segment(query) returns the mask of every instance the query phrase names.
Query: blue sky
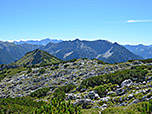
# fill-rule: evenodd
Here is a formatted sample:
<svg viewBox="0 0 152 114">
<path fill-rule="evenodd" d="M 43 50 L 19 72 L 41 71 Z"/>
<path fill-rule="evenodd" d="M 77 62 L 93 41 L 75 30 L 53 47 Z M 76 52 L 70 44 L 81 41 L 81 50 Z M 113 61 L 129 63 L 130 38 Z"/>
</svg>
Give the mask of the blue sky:
<svg viewBox="0 0 152 114">
<path fill-rule="evenodd" d="M 72 40 L 76 38 L 84 40 L 88 40 L 103 39 L 124 44 L 141 44 L 139 43 L 146 44 L 152 44 L 152 0 L 0 0 L 0 40 L 6 41 L 7 40 L 32 39 L 54 38 L 66 40 Z"/>
</svg>

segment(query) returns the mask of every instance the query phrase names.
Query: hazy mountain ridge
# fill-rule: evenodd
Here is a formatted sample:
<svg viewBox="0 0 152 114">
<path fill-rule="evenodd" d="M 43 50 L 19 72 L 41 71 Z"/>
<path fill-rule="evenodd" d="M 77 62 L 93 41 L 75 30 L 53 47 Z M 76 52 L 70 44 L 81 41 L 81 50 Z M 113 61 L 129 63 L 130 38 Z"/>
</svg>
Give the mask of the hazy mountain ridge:
<svg viewBox="0 0 152 114">
<path fill-rule="evenodd" d="M 24 54 L 28 52 L 38 48 L 40 47 L 39 45 L 23 44 L 17 45 L 13 43 L 8 42 L 4 42 L 0 41 L 0 64 L 8 64 L 19 59 L 23 56 L 24 56 Z"/>
<path fill-rule="evenodd" d="M 114 43 L 104 40 L 88 41 L 76 39 L 77 40 L 69 41 L 63 41 L 58 43 L 54 43 L 50 42 L 45 46 L 41 45 L 37 45 L 22 43 L 24 44 L 17 44 L 6 42 L 1 42 L 0 49 L 1 56 L 0 60 L 0 64 L 8 64 L 19 59 L 24 56 L 24 54 L 30 51 L 34 50 L 38 48 L 42 50 L 46 51 L 51 54 L 63 60 L 68 60 L 82 58 L 87 58 L 92 59 L 94 58 L 99 59 L 105 62 L 111 63 L 120 62 L 124 62 L 129 60 L 132 59 L 132 60 L 137 59 L 143 59 L 143 58 L 132 53 L 122 46 L 116 43 Z"/>
<path fill-rule="evenodd" d="M 116 43 L 112 43 L 108 41 L 104 40 L 88 41 L 87 41 L 76 39 L 77 40 L 69 41 L 64 41 L 60 43 L 54 44 L 56 43 L 49 43 L 41 49 L 46 51 L 63 60 L 69 60 L 74 58 L 78 59 L 79 58 L 87 58 L 91 59 L 96 58 L 105 62 L 111 63 L 120 62 L 129 61 L 127 60 L 133 59 L 131 60 L 138 59 L 143 59 L 142 57 L 135 55 L 122 46 Z M 109 54 L 110 52 L 112 54 Z M 107 56 L 108 53 L 109 55 Z"/>
<path fill-rule="evenodd" d="M 19 44 L 25 44 L 23 43 L 32 44 L 41 45 L 45 45 L 49 43 L 49 42 L 56 43 L 62 42 L 62 40 L 53 39 L 45 38 L 47 39 L 37 40 L 33 40 L 21 41 L 23 40 L 19 41 L 15 41 L 12 43 Z"/>
<path fill-rule="evenodd" d="M 147 46 L 145 45 L 140 44 L 138 45 L 124 45 L 124 47 L 131 51 L 133 53 L 141 56 L 146 59 L 151 58 L 152 58 L 152 45 Z"/>
</svg>

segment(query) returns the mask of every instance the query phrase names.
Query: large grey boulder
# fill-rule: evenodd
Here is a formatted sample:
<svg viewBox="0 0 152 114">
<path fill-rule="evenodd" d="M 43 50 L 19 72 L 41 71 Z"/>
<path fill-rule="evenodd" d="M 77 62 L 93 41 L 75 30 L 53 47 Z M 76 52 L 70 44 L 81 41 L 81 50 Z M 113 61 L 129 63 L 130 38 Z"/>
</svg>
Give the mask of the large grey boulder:
<svg viewBox="0 0 152 114">
<path fill-rule="evenodd" d="M 148 82 L 151 82 L 152 80 L 152 76 L 148 76 L 146 78 L 145 76 L 145 80 Z"/>
<path fill-rule="evenodd" d="M 141 83 L 145 85 L 146 83 L 146 81 L 144 81 Z"/>
<path fill-rule="evenodd" d="M 119 105 L 120 106 L 124 106 L 128 103 L 124 102 Z"/>
<path fill-rule="evenodd" d="M 122 88 L 120 88 L 116 90 L 116 94 L 118 95 L 122 95 L 125 94 L 126 90 Z"/>
<path fill-rule="evenodd" d="M 76 100 L 76 96 L 72 93 L 68 94 L 65 95 L 67 95 L 66 100 Z"/>
<path fill-rule="evenodd" d="M 75 94 L 76 99 L 81 99 L 81 95 L 82 94 L 79 93 Z"/>
<path fill-rule="evenodd" d="M 99 100 L 101 101 L 106 101 L 106 102 L 111 99 L 108 95 L 107 97 L 104 97 Z"/>
<path fill-rule="evenodd" d="M 146 91 L 144 89 L 142 90 L 136 91 L 135 94 L 144 93 L 145 95 Z"/>
<path fill-rule="evenodd" d="M 108 95 L 112 95 L 117 93 L 113 91 L 110 91 L 106 94 Z"/>
<path fill-rule="evenodd" d="M 129 94 L 128 97 L 128 99 L 131 99 L 135 96 L 133 94 Z"/>
<path fill-rule="evenodd" d="M 133 85 L 133 83 L 131 79 L 127 79 L 129 80 L 124 80 L 121 84 L 122 89 L 124 87 L 128 87 L 132 85 Z"/>
<path fill-rule="evenodd" d="M 96 92 L 94 99 L 100 99 L 100 97 Z"/>
<path fill-rule="evenodd" d="M 102 106 L 103 108 L 107 108 L 109 106 L 107 104 L 103 104 Z"/>
<path fill-rule="evenodd" d="M 137 60 L 131 63 L 134 65 L 141 64 L 143 64 L 143 62 L 142 62 Z"/>
<path fill-rule="evenodd" d="M 93 91 L 89 91 L 91 92 L 88 92 L 88 95 L 90 99 L 99 99 L 100 98 L 98 94 Z"/>
<path fill-rule="evenodd" d="M 84 88 L 83 88 L 79 91 L 82 92 L 84 92 L 88 89 Z"/>
<path fill-rule="evenodd" d="M 148 100 L 147 95 L 146 95 L 142 97 L 141 101 L 147 101 Z"/>
</svg>

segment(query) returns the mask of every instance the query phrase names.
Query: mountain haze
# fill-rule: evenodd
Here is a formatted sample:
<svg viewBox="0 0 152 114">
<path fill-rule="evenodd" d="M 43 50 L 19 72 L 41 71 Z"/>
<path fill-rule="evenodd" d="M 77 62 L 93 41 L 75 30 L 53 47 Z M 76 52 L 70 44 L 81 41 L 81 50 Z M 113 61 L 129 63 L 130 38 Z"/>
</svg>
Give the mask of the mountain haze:
<svg viewBox="0 0 152 114">
<path fill-rule="evenodd" d="M 25 44 L 23 43 L 32 44 L 41 45 L 45 45 L 49 43 L 49 42 L 56 43 L 62 42 L 62 40 L 53 39 L 45 38 L 47 39 L 43 39 L 39 41 L 40 40 L 33 40 L 21 41 L 23 40 L 19 41 L 15 41 L 12 43 L 19 44 Z"/>
<path fill-rule="evenodd" d="M 152 58 L 152 45 L 147 46 L 140 44 L 138 45 L 124 45 L 124 47 L 131 51 L 133 53 L 141 56 L 146 59 L 151 58 Z"/>
</svg>

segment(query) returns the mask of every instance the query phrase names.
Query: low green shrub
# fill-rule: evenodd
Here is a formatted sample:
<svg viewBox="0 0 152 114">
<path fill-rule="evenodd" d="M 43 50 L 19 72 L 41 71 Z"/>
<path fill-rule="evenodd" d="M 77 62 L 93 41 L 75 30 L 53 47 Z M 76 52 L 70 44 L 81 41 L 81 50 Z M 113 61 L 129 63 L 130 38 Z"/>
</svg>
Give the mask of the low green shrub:
<svg viewBox="0 0 152 114">
<path fill-rule="evenodd" d="M 29 95 L 32 97 L 38 97 L 38 98 L 46 96 L 48 92 L 50 89 L 51 88 L 41 88 L 43 89 L 39 89 Z"/>
</svg>

